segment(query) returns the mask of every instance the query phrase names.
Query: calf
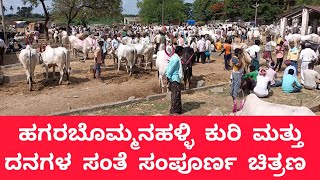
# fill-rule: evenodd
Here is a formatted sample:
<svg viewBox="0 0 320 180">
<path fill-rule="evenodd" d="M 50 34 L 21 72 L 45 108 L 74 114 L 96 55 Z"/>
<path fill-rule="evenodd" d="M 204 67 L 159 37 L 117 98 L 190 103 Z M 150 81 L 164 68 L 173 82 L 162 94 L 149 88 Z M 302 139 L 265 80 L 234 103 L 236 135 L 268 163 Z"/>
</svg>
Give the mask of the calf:
<svg viewBox="0 0 320 180">
<path fill-rule="evenodd" d="M 36 50 L 37 49 L 33 49 L 28 45 L 27 44 L 26 48 L 21 51 L 19 55 L 19 60 L 22 64 L 26 72 L 27 80 L 27 84 L 29 84 L 29 91 L 31 91 L 33 86 L 33 82 L 34 74 L 35 67 L 38 60 L 38 54 Z"/>
<path fill-rule="evenodd" d="M 59 85 L 63 84 L 62 83 L 64 73 L 65 74 L 67 78 L 68 84 L 70 84 L 69 78 L 71 69 L 70 66 L 70 59 L 69 54 L 67 49 L 63 47 L 53 48 L 49 46 L 46 46 L 45 51 L 40 53 L 39 57 L 39 61 L 41 65 L 43 63 L 46 70 L 46 77 L 45 81 L 47 84 L 48 78 L 48 72 L 49 68 L 53 67 L 53 78 L 55 81 L 55 69 L 56 65 L 59 69 L 60 75 Z"/>
</svg>

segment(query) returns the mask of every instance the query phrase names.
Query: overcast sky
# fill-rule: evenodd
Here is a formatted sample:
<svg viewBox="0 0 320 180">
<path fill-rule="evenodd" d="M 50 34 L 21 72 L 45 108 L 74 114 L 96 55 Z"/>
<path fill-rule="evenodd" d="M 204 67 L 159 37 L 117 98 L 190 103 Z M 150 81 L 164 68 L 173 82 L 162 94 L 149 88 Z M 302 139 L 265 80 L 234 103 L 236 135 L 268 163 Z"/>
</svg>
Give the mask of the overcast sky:
<svg viewBox="0 0 320 180">
<path fill-rule="evenodd" d="M 137 14 L 139 10 L 136 6 L 138 0 L 123 0 L 123 13 L 126 14 Z M 24 6 L 21 0 L 3 0 L 4 5 L 7 9 L 7 10 L 6 14 L 10 14 L 11 12 L 9 9 L 10 6 L 12 6 L 14 7 L 14 11 L 15 13 L 18 6 L 20 6 L 18 7 Z M 44 13 L 41 5 L 36 8 L 35 8 L 33 12 L 39 13 L 42 14 Z M 51 0 L 45 0 L 46 5 L 50 7 L 51 7 Z M 187 2 L 192 2 L 195 0 L 184 0 Z"/>
</svg>

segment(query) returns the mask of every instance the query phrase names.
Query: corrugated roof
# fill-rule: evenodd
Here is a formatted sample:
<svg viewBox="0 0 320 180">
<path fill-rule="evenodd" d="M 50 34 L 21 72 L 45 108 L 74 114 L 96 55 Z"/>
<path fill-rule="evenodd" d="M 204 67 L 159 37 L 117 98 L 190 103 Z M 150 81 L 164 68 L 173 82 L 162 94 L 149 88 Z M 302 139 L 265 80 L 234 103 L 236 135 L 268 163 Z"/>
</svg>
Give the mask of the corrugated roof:
<svg viewBox="0 0 320 180">
<path fill-rule="evenodd" d="M 296 15 L 305 8 L 309 9 L 310 10 L 316 11 L 316 12 L 320 13 L 320 6 L 300 6 L 296 7 L 290 10 L 289 11 L 282 14 L 277 17 L 279 18 L 286 17 Z"/>
</svg>

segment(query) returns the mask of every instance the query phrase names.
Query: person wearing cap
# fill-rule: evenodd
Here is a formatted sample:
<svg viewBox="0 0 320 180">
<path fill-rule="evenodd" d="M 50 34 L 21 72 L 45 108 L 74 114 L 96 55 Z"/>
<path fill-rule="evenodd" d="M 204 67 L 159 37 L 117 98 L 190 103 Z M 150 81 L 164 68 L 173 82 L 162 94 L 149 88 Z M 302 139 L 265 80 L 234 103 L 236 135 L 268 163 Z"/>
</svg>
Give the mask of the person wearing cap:
<svg viewBox="0 0 320 180">
<path fill-rule="evenodd" d="M 283 79 L 282 88 L 283 92 L 288 93 L 296 93 L 301 91 L 302 87 L 297 78 L 298 77 L 292 76 L 296 73 L 295 72 L 293 69 L 289 69 L 288 74 L 284 75 Z"/>
<path fill-rule="evenodd" d="M 290 60 L 291 61 L 291 65 L 295 67 L 296 69 L 296 74 L 298 74 L 298 64 L 297 62 L 299 58 L 299 50 L 296 46 L 295 48 L 294 42 L 290 41 L 292 42 L 289 42 L 290 50 L 288 51 L 287 60 Z"/>
<path fill-rule="evenodd" d="M 253 90 L 256 95 L 261 98 L 266 97 L 270 94 L 269 93 L 271 82 L 270 78 L 266 76 L 267 74 L 266 70 L 265 69 L 261 69 L 259 72 L 259 75 L 257 77 L 257 82 L 255 88 Z"/>
<path fill-rule="evenodd" d="M 271 87 L 280 87 L 282 85 L 282 81 L 276 80 L 277 76 L 277 74 L 275 70 L 274 71 L 275 64 L 276 63 L 272 62 L 271 61 L 270 66 L 266 71 L 266 75 L 271 81 Z"/>
<path fill-rule="evenodd" d="M 297 72 L 296 68 L 292 65 L 290 60 L 286 60 L 284 64 L 287 66 L 284 72 L 284 75 L 288 75 L 289 70 L 292 69 L 294 72 L 293 76 L 297 78 Z"/>
<path fill-rule="evenodd" d="M 309 69 L 308 66 L 311 62 L 315 61 L 318 58 L 315 52 L 315 51 L 310 48 L 306 48 L 305 43 L 302 43 L 301 46 L 302 51 L 300 53 L 299 59 L 301 62 L 301 83 L 304 84 L 304 79 L 305 81 L 304 75 L 304 71 L 308 69 Z"/>
</svg>

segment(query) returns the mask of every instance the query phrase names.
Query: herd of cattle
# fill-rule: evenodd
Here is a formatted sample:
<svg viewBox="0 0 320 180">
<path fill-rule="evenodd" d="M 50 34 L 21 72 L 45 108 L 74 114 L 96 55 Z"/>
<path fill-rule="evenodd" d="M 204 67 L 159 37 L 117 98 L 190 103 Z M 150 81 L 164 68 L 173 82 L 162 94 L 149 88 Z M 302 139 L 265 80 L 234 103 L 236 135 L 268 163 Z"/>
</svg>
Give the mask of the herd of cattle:
<svg viewBox="0 0 320 180">
<path fill-rule="evenodd" d="M 94 50 L 98 46 L 97 39 L 99 38 L 92 34 L 84 33 L 80 33 L 69 36 L 66 31 L 59 31 L 49 30 L 53 35 L 54 42 L 61 44 L 61 47 L 53 48 L 49 45 L 46 46 L 37 50 L 28 45 L 26 49 L 22 50 L 19 56 L 19 60 L 23 65 L 26 71 L 27 79 L 29 86 L 29 90 L 32 90 L 32 83 L 34 75 L 35 65 L 38 63 L 44 65 L 46 72 L 46 82 L 48 79 L 48 69 L 52 67 L 54 72 L 56 67 L 59 67 L 60 77 L 59 85 L 61 84 L 64 75 L 66 74 L 68 83 L 71 70 L 70 63 L 70 55 L 68 49 L 67 50 L 68 45 L 74 56 L 77 57 L 77 52 L 82 52 L 84 56 L 85 61 L 88 57 L 89 52 Z M 149 33 L 151 43 L 141 43 L 135 44 L 130 37 L 121 38 L 119 45 L 116 51 L 115 51 L 110 44 L 107 54 L 117 59 L 118 59 L 118 72 L 119 72 L 122 60 L 125 60 L 128 74 L 131 75 L 133 71 L 133 67 L 137 64 L 141 67 L 141 58 L 145 63 L 145 69 L 150 65 L 152 71 L 153 62 L 155 61 L 157 69 L 159 73 L 159 82 L 163 92 L 165 85 L 165 70 L 168 64 L 169 55 L 173 53 L 173 47 L 169 38 L 167 41 L 168 46 L 161 45 L 158 52 L 155 54 L 155 49 L 154 36 L 162 30 L 162 27 L 153 27 Z M 264 26 L 248 29 L 235 26 L 228 29 L 218 26 L 188 27 L 178 28 L 173 31 L 170 27 L 165 28 L 171 33 L 175 31 L 185 31 L 187 42 L 192 41 L 189 39 L 195 36 L 206 35 L 210 37 L 215 43 L 218 39 L 222 41 L 226 37 L 223 35 L 230 31 L 237 34 L 237 35 L 246 34 L 249 42 L 254 39 L 262 39 L 266 36 L 270 36 L 274 40 L 280 36 L 279 26 L 269 25 L 271 26 Z M 298 46 L 300 42 L 308 42 L 319 55 L 320 36 L 317 34 L 302 35 L 298 34 L 293 34 L 288 27 L 288 32 L 285 38 L 288 42 L 293 41 Z M 249 67 L 251 60 L 250 56 L 245 53 L 243 59 L 247 67 Z M 247 47 L 247 44 L 243 43 L 238 44 L 234 43 L 232 46 L 243 49 Z M 186 51 L 187 57 L 193 57 L 194 52 L 190 51 Z M 111 38 L 108 38 L 106 42 L 111 43 Z M 189 58 L 185 58 L 184 60 L 189 62 Z"/>
</svg>

